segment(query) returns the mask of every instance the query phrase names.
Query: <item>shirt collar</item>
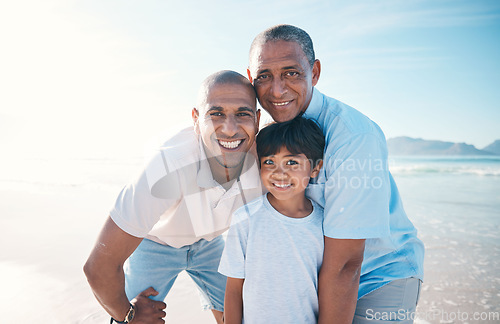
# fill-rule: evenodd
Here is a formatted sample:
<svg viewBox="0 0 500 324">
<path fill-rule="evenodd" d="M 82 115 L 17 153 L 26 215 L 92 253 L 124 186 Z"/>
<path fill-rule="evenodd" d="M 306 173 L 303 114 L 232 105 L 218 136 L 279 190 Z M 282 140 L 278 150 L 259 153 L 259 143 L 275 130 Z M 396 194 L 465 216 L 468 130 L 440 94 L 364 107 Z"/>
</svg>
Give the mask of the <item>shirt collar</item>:
<svg viewBox="0 0 500 324">
<path fill-rule="evenodd" d="M 308 107 L 303 116 L 311 119 L 318 120 L 320 115 L 322 111 L 323 101 L 323 96 L 314 86 L 313 88 L 313 92 L 311 100 Z"/>
<path fill-rule="evenodd" d="M 197 182 L 200 188 L 208 188 L 212 187 L 217 186 L 217 182 L 214 180 L 208 161 L 203 143 L 201 136 L 198 136 L 199 148 L 200 155 L 198 172 L 197 177 Z"/>
<path fill-rule="evenodd" d="M 255 147 L 255 143 L 252 147 L 252 152 L 248 152 L 245 156 L 245 158 L 241 174 L 240 175 L 238 181 L 240 181 L 243 189 L 257 188 L 261 186 L 260 178 L 260 174 L 256 157 Z"/>
</svg>

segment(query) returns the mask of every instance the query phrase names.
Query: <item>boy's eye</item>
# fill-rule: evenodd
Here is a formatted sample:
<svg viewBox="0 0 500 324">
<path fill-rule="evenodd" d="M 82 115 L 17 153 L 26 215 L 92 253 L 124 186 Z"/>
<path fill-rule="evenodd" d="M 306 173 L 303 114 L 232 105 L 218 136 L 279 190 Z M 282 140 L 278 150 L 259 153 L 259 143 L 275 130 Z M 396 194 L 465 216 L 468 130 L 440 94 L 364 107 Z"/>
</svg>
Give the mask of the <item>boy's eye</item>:
<svg viewBox="0 0 500 324">
<path fill-rule="evenodd" d="M 297 161 L 293 160 L 290 160 L 285 164 L 290 165 L 298 165 L 299 163 Z"/>
<path fill-rule="evenodd" d="M 274 163 L 272 160 L 268 159 L 265 160 L 261 163 L 264 165 L 273 165 Z"/>
</svg>

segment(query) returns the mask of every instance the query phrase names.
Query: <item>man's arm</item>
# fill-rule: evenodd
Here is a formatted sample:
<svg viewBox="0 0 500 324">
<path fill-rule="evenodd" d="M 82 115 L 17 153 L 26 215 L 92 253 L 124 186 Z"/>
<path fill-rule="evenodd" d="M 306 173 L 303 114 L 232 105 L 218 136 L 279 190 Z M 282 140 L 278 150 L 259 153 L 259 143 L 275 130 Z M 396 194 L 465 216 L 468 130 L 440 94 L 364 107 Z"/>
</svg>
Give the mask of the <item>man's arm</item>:
<svg viewBox="0 0 500 324">
<path fill-rule="evenodd" d="M 126 260 L 143 240 L 128 234 L 119 228 L 109 216 L 92 251 L 84 267 L 85 274 L 96 298 L 106 311 L 116 320 L 123 321 L 129 309 L 130 305 L 125 292 L 125 277 L 123 269 L 123 265 Z M 151 286 L 130 302 L 136 306 L 136 313 L 132 324 L 148 323 L 163 323 L 162 319 L 165 315 L 165 303 L 151 300 L 148 296 L 153 296 L 158 294 Z"/>
<path fill-rule="evenodd" d="M 244 279 L 234 278 L 228 277 L 227 280 L 225 296 L 224 307 L 224 324 L 242 324 L 243 310 L 242 291 L 243 287 Z"/>
<path fill-rule="evenodd" d="M 365 239 L 336 239 L 325 237 L 324 257 L 319 276 L 319 286 L 318 290 L 319 300 L 319 324 L 344 323 L 352 323 L 357 301 L 360 274 L 363 258 Z"/>
</svg>

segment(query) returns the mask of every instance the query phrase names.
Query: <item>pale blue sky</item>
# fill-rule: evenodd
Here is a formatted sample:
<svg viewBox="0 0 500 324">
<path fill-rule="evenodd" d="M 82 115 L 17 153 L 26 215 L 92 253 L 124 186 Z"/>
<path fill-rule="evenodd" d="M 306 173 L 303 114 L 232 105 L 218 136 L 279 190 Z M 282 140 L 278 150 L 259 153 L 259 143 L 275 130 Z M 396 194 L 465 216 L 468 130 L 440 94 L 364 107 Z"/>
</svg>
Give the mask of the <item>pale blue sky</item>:
<svg viewBox="0 0 500 324">
<path fill-rule="evenodd" d="M 250 43 L 255 35 L 267 27 L 280 23 L 294 24 L 309 32 L 314 41 L 317 58 L 322 62 L 322 73 L 317 89 L 358 109 L 380 125 L 388 138 L 404 135 L 473 144 L 482 148 L 500 137 L 500 1 L 298 1 L 294 0 L 278 1 L 136 1 L 0 0 L 0 143 L 7 154 L 44 156 L 65 155 L 80 157 L 133 156 L 141 155 L 145 143 L 164 129 L 171 132 L 189 124 L 198 86 L 206 76 L 220 69 L 233 69 L 243 74 L 246 70 Z"/>
</svg>

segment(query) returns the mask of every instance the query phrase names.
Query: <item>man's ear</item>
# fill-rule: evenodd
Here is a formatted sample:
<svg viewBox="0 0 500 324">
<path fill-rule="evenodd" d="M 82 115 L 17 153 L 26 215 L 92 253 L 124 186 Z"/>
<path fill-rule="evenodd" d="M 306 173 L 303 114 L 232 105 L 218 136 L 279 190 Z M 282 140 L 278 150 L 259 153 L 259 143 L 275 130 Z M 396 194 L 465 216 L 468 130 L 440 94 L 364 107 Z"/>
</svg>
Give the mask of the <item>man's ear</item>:
<svg viewBox="0 0 500 324">
<path fill-rule="evenodd" d="M 261 113 L 260 109 L 257 109 L 256 112 L 256 133 L 258 133 L 259 129 L 260 121 Z"/>
<path fill-rule="evenodd" d="M 192 118 L 193 120 L 195 133 L 199 135 L 201 134 L 199 127 L 199 113 L 197 109 L 195 108 L 193 108 L 192 111 Z"/>
<path fill-rule="evenodd" d="M 309 177 L 313 178 L 317 177 L 321 168 L 323 164 L 323 160 L 320 160 L 317 164 L 313 169 L 311 172 L 311 176 Z"/>
<path fill-rule="evenodd" d="M 248 78 L 251 84 L 252 83 L 253 85 L 253 79 L 251 75 L 251 73 L 249 69 L 250 68 L 247 68 L 247 72 Z"/>
<path fill-rule="evenodd" d="M 312 85 L 314 86 L 318 83 L 321 71 L 321 64 L 319 60 L 317 59 L 316 59 L 312 67 Z"/>
</svg>

